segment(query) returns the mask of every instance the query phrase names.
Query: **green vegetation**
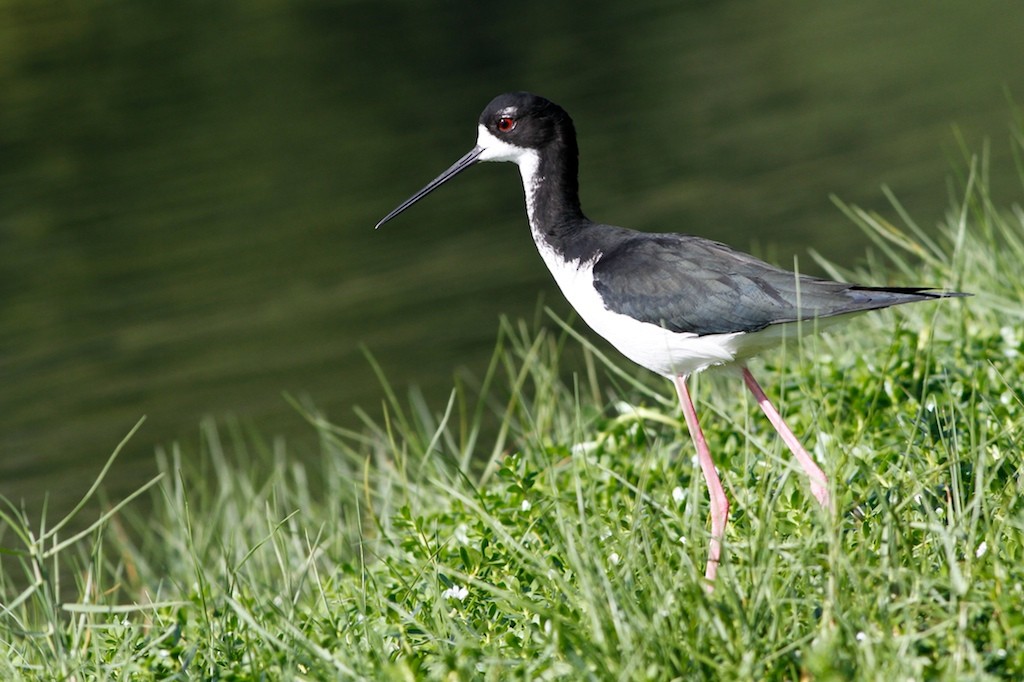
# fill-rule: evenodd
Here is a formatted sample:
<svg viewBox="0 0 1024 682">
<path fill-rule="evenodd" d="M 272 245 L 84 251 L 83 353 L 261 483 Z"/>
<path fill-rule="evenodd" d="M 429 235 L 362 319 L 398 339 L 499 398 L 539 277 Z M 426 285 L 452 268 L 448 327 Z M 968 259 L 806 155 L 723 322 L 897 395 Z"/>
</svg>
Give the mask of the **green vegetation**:
<svg viewBox="0 0 1024 682">
<path fill-rule="evenodd" d="M 758 361 L 757 372 L 793 427 L 832 478 L 836 509 L 823 515 L 775 434 L 732 374 L 700 376 L 703 424 L 733 503 L 717 588 L 708 595 L 701 580 L 708 539 L 706 494 L 670 386 L 615 368 L 566 325 L 503 324 L 490 370 L 475 387 L 461 381 L 442 410 L 388 391 L 383 411 L 356 433 L 335 427 L 308 405 L 297 406 L 320 436 L 321 452 L 304 464 L 285 447 L 235 425 L 204 424 L 201 452 L 159 452 L 160 475 L 133 500 L 105 504 L 98 518 L 88 504 L 60 523 L 26 516 L 11 502 L 0 511 L 0 545 L 5 549 L 0 587 L 0 679 L 21 679 L 767 679 L 790 680 L 1022 679 L 1024 673 L 1024 468 L 1018 443 L 1024 420 L 1020 379 L 1024 365 L 1024 211 L 999 209 L 987 195 L 984 174 L 970 172 L 938 238 L 927 237 L 904 215 L 901 229 L 851 207 L 842 208 L 877 241 L 879 258 L 861 271 L 833 274 L 869 282 L 928 283 L 974 291 L 976 298 L 917 305 L 863 317 L 831 336 L 806 338 Z M 562 350 L 583 347 L 579 372 L 565 371 Z"/>
</svg>

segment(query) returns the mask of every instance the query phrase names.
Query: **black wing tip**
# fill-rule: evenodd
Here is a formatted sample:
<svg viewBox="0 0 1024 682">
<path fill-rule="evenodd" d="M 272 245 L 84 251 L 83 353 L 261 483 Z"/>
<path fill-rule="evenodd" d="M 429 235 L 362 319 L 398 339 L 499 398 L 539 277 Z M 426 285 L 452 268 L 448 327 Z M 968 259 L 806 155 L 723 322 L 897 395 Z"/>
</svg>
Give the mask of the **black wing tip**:
<svg viewBox="0 0 1024 682">
<path fill-rule="evenodd" d="M 974 293 L 944 290 L 940 290 L 933 287 L 889 287 L 859 286 L 850 287 L 854 291 L 862 291 L 868 293 L 887 293 L 899 295 L 913 296 L 917 296 L 923 299 L 933 299 L 967 297 L 973 297 Z"/>
</svg>

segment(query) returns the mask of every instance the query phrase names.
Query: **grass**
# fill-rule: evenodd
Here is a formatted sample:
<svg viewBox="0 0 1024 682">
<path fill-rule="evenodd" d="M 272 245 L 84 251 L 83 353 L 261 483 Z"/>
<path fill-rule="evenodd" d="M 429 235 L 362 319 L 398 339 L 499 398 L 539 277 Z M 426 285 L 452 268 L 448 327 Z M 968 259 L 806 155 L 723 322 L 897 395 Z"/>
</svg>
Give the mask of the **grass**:
<svg viewBox="0 0 1024 682">
<path fill-rule="evenodd" d="M 983 162 L 971 167 L 938 237 L 926 235 L 897 206 L 901 228 L 850 206 L 840 207 L 877 242 L 877 258 L 860 271 L 833 274 L 866 282 L 931 283 L 977 292 L 976 298 L 917 305 L 863 317 L 829 337 L 810 337 L 764 357 L 753 368 L 833 481 L 834 511 L 821 513 L 789 455 L 734 375 L 701 375 L 697 393 L 704 428 L 733 504 L 716 590 L 708 595 L 702 577 L 708 542 L 706 491 L 669 385 L 610 363 L 567 325 L 503 322 L 490 370 L 476 383 L 460 381 L 443 407 L 400 397 L 385 383 L 386 404 L 356 432 L 336 427 L 309 405 L 297 405 L 321 438 L 316 457 L 295 457 L 284 444 L 231 423 L 205 423 L 199 452 L 158 452 L 160 475 L 137 493 L 146 500 L 103 501 L 102 476 L 115 464 L 116 452 L 74 513 L 52 524 L 6 501 L 0 512 L 0 679 L 171 679 L 561 679 L 976 680 L 1024 678 L 1024 470 L 1019 444 L 1024 418 L 1020 379 L 1024 365 L 1024 210 L 1000 208 L 987 196 Z M 583 351 L 573 373 L 563 366 L 567 349 Z"/>
</svg>

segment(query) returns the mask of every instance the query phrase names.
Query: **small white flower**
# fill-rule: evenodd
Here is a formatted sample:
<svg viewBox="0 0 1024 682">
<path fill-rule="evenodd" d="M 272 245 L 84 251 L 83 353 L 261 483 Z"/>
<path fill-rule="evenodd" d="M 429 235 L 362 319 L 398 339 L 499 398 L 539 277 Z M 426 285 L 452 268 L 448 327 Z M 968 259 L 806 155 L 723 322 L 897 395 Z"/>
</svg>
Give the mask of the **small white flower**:
<svg viewBox="0 0 1024 682">
<path fill-rule="evenodd" d="M 682 502 L 685 497 L 685 491 L 681 487 L 677 486 L 672 491 L 672 498 L 674 502 L 678 504 Z"/>
<path fill-rule="evenodd" d="M 978 546 L 975 553 L 976 558 L 981 558 L 987 551 L 987 541 L 982 541 Z"/>
<path fill-rule="evenodd" d="M 597 443 L 594 441 L 586 441 L 573 444 L 570 450 L 573 455 L 583 455 L 589 453 L 597 448 Z"/>
<path fill-rule="evenodd" d="M 1018 336 L 1015 328 L 1008 326 L 1001 328 L 1000 332 L 1004 345 L 1004 353 L 1007 358 L 1016 358 L 1019 354 L 1018 348 L 1020 344 L 1020 340 Z"/>
<path fill-rule="evenodd" d="M 859 631 L 856 636 L 856 640 L 860 642 L 860 641 L 864 641 L 867 637 L 866 633 L 863 631 Z"/>
<path fill-rule="evenodd" d="M 637 412 L 637 408 L 629 403 L 625 401 L 618 401 L 614 404 L 614 408 L 618 414 L 623 415 L 634 414 Z"/>
<path fill-rule="evenodd" d="M 455 542 L 461 545 L 466 545 L 469 543 L 468 532 L 468 527 L 464 524 L 460 524 L 455 528 L 453 535 Z"/>
<path fill-rule="evenodd" d="M 686 544 L 687 542 L 687 538 L 684 536 L 680 536 L 678 540 L 681 544 Z"/>
<path fill-rule="evenodd" d="M 453 600 L 464 601 L 468 594 L 468 590 L 466 587 L 458 585 L 454 585 L 447 589 L 442 593 L 442 597 L 448 600 Z"/>
<path fill-rule="evenodd" d="M 524 499 L 521 504 L 521 511 L 526 512 L 530 510 L 532 506 L 528 499 Z"/>
<path fill-rule="evenodd" d="M 609 562 L 614 565 L 618 564 L 620 560 L 620 556 L 616 553 L 612 552 L 609 556 Z"/>
</svg>

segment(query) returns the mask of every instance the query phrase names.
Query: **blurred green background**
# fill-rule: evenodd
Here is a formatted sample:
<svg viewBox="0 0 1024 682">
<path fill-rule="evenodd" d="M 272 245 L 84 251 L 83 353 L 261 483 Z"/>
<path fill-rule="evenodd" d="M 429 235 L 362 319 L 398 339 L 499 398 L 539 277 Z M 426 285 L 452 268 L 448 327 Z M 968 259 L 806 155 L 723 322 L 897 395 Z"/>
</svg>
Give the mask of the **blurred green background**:
<svg viewBox="0 0 1024 682">
<path fill-rule="evenodd" d="M 377 233 L 374 222 L 473 146 L 478 111 L 497 93 L 530 89 L 561 103 L 574 116 L 581 139 L 583 206 L 594 219 L 654 231 L 683 231 L 714 237 L 791 267 L 794 253 L 810 272 L 809 247 L 847 266 L 863 257 L 868 241 L 831 205 L 829 194 L 894 215 L 880 188 L 887 183 L 923 225 L 933 225 L 948 207 L 948 177 L 960 159 L 954 125 L 974 151 L 991 138 L 995 198 L 1018 199 L 1007 140 L 1014 96 L 1024 94 L 1024 4 L 1017 2 L 678 2 L 674 1 L 469 3 L 273 1 L 173 2 L 0 0 L 0 494 L 36 506 L 47 489 L 61 508 L 81 493 L 120 438 L 143 413 L 149 421 L 126 451 L 113 485 L 125 492 L 152 474 L 154 445 L 175 440 L 194 445 L 201 417 L 230 415 L 300 440 L 308 431 L 281 393 L 307 396 L 341 423 L 354 423 L 354 404 L 376 413 L 383 393 L 358 347 L 367 345 L 399 390 L 417 384 L 440 410 L 456 370 L 481 374 L 494 344 L 498 315 L 533 316 L 540 298 L 569 314 L 529 240 L 516 169 L 502 164 L 474 169 Z"/>
</svg>

